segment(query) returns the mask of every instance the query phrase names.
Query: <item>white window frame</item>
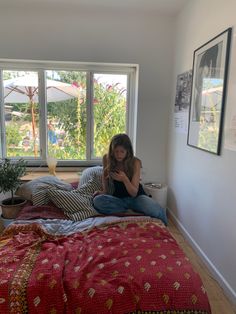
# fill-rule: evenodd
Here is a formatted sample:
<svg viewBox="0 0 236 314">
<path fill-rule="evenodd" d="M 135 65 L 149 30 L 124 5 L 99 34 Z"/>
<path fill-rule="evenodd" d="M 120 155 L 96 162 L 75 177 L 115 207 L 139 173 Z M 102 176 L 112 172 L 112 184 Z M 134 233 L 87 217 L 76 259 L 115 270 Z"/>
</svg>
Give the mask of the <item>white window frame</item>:
<svg viewBox="0 0 236 314">
<path fill-rule="evenodd" d="M 82 71 L 87 72 L 87 99 L 88 103 L 87 110 L 87 137 L 91 141 L 87 141 L 86 154 L 86 160 L 63 160 L 58 162 L 58 166 L 85 166 L 101 164 L 101 159 L 92 159 L 93 140 L 92 136 L 93 132 L 92 101 L 93 97 L 92 82 L 94 73 L 111 74 L 124 74 L 128 75 L 127 94 L 127 102 L 128 106 L 127 115 L 127 128 L 126 132 L 130 137 L 133 144 L 134 152 L 136 151 L 137 116 L 138 96 L 138 80 L 139 68 L 138 64 L 126 64 L 104 63 L 67 62 L 55 61 L 18 60 L 0 59 L 0 125 L 0 143 L 1 147 L 0 154 L 0 158 L 6 158 L 6 140 L 4 110 L 3 76 L 3 70 L 30 71 L 38 72 L 39 78 L 39 93 L 40 115 L 40 158 L 23 157 L 28 161 L 28 166 L 46 166 L 46 162 L 47 134 L 47 121 L 45 75 L 45 71 L 47 70 Z"/>
</svg>

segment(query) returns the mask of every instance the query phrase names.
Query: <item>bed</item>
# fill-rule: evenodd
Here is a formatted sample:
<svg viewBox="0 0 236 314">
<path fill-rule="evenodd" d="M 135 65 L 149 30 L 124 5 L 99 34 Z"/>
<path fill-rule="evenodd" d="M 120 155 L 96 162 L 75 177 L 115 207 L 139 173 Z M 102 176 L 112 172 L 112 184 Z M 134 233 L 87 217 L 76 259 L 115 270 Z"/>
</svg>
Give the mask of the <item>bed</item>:
<svg viewBox="0 0 236 314">
<path fill-rule="evenodd" d="M 188 259 L 168 230 L 160 220 L 149 217 L 134 215 L 120 217 L 114 216 L 96 216 L 84 218 L 79 221 L 72 221 L 56 204 L 43 205 L 27 205 L 21 212 L 15 222 L 6 228 L 0 238 L 0 313 L 43 313 L 58 314 L 62 313 L 75 314 L 112 313 L 117 314 L 130 313 L 153 313 L 178 314 L 182 313 L 207 314 L 211 313 L 206 291 L 199 276 L 193 269 Z"/>
</svg>

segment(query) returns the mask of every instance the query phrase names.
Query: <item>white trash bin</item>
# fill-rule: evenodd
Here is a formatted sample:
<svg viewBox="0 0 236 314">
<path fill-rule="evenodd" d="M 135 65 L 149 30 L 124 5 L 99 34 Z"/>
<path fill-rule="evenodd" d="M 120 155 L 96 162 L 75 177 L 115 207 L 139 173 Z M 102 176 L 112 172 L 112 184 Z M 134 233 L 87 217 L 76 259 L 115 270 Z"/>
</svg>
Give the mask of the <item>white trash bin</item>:
<svg viewBox="0 0 236 314">
<path fill-rule="evenodd" d="M 160 206 L 166 209 L 167 203 L 167 192 L 168 188 L 166 184 L 158 183 L 144 183 L 143 186 L 146 193 L 159 203 Z"/>
</svg>

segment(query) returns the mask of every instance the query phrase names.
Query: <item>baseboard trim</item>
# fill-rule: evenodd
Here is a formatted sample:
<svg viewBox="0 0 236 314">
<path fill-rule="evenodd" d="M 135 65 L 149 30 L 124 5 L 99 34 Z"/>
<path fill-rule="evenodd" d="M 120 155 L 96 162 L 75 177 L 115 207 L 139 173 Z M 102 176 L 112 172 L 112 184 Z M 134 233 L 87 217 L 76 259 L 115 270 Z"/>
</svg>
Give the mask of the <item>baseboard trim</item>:
<svg viewBox="0 0 236 314">
<path fill-rule="evenodd" d="M 219 284 L 222 288 L 227 296 L 234 305 L 235 307 L 236 305 L 236 293 L 230 285 L 215 266 L 191 236 L 185 228 L 172 211 L 168 208 L 167 207 L 168 212 L 175 223 L 186 237 L 190 243 L 202 260 L 206 265 L 211 273 L 213 277 Z"/>
</svg>

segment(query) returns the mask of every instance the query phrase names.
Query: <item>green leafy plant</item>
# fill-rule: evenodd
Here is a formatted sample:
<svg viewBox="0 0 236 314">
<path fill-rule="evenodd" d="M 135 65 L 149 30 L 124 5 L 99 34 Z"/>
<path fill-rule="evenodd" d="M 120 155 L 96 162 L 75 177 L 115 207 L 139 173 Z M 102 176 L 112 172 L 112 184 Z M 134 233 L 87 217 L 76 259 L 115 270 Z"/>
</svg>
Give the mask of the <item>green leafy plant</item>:
<svg viewBox="0 0 236 314">
<path fill-rule="evenodd" d="M 21 135 L 19 131 L 19 128 L 16 122 L 11 124 L 6 125 L 6 136 L 7 134 L 6 141 L 7 147 L 10 147 L 11 145 L 16 146 L 18 146 L 21 140 Z"/>
<path fill-rule="evenodd" d="M 0 193 L 12 192 L 11 193 L 11 203 L 13 206 L 14 202 L 14 192 L 18 187 L 21 183 L 20 179 L 26 172 L 26 166 L 27 162 L 22 159 L 17 160 L 19 161 L 13 162 L 8 159 L 3 159 L 0 163 Z"/>
</svg>

